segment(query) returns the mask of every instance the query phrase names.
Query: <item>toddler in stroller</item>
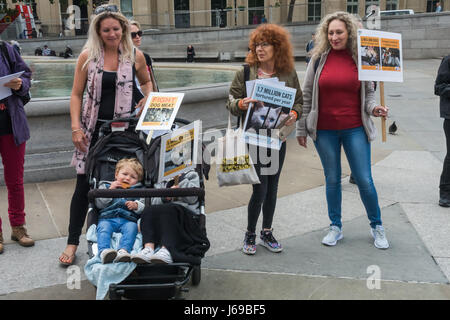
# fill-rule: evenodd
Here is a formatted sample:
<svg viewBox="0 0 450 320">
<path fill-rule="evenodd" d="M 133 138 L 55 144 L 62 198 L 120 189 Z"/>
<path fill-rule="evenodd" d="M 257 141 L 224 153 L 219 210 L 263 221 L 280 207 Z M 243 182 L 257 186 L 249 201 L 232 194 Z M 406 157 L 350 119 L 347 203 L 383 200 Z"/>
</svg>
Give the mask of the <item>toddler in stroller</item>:
<svg viewBox="0 0 450 320">
<path fill-rule="evenodd" d="M 86 163 L 86 172 L 91 183 L 91 190 L 88 195 L 91 204 L 87 222 L 88 232 L 87 230 L 88 249 L 90 258 L 84 269 L 87 278 L 97 289 L 97 299 L 104 299 L 108 293 L 111 300 L 123 297 L 134 299 L 162 299 L 179 297 L 188 281 L 192 279 L 192 284 L 197 285 L 200 281 L 200 257 L 197 264 L 186 262 L 177 262 L 165 264 L 152 264 L 121 263 L 103 264 L 96 251 L 97 243 L 96 225 L 100 222 L 98 209 L 95 205 L 95 199 L 102 198 L 145 198 L 145 207 L 142 214 L 143 219 L 152 206 L 149 199 L 196 196 L 198 202 L 203 205 L 204 201 L 203 168 L 199 165 L 198 175 L 200 179 L 199 188 L 170 188 L 166 186 L 155 188 L 156 179 L 158 170 L 160 138 L 155 138 L 149 146 L 141 133 L 135 132 L 133 127 L 137 123 L 136 119 L 128 119 L 122 122 L 130 122 L 128 129 L 122 132 L 108 132 L 100 137 L 96 144 L 91 150 Z M 114 180 L 114 167 L 121 158 L 137 158 L 143 167 L 143 177 L 141 181 L 143 188 L 118 189 L 114 190 L 99 188 L 97 181 L 108 180 Z M 143 235 L 139 232 L 130 255 L 132 259 L 141 251 L 143 242 Z M 191 218 L 205 231 L 205 217 L 203 213 Z M 118 243 L 117 237 L 114 244 Z"/>
<path fill-rule="evenodd" d="M 99 210 L 99 220 L 97 228 L 97 235 L 98 251 L 103 264 L 114 262 L 129 262 L 131 258 L 130 254 L 138 232 L 137 221 L 144 208 L 144 199 L 130 198 L 96 198 L 95 203 Z M 125 158 L 118 161 L 115 171 L 115 181 L 111 182 L 107 181 L 101 181 L 99 185 L 99 189 L 107 189 L 111 190 L 118 189 L 134 189 L 142 186 L 141 181 L 143 177 L 143 167 L 136 158 Z M 119 243 L 119 250 L 112 249 L 110 245 L 111 239 L 113 232 L 120 232 L 122 236 Z"/>
</svg>

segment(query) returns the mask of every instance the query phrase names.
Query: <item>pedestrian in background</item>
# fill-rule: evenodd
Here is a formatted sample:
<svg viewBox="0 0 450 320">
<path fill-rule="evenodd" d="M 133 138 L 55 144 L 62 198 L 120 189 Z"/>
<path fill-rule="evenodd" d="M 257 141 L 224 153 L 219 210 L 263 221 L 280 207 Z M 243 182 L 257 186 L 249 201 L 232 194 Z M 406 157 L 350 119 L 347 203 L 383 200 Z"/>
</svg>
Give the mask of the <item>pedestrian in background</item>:
<svg viewBox="0 0 450 320">
<path fill-rule="evenodd" d="M 247 55 L 246 61 L 249 66 L 249 80 L 272 78 L 276 77 L 287 86 L 297 90 L 294 104 L 289 116 L 289 120 L 284 124 L 287 126 L 292 125 L 300 116 L 302 112 L 302 93 L 294 64 L 293 50 L 288 31 L 283 27 L 273 24 L 262 24 L 250 34 L 249 46 L 250 50 Z M 248 215 L 247 230 L 244 237 L 243 252 L 252 255 L 256 253 L 256 225 L 262 209 L 263 215 L 262 229 L 260 233 L 261 244 L 272 252 L 280 252 L 283 248 L 273 235 L 272 225 L 276 204 L 279 179 L 283 165 L 286 152 L 286 142 L 284 141 L 279 151 L 271 148 L 261 152 L 258 146 L 258 159 L 252 159 L 261 184 L 253 184 L 253 192 L 248 205 Z M 244 119 L 250 103 L 256 103 L 256 101 L 246 96 L 246 86 L 244 72 L 244 67 L 236 73 L 230 88 L 227 109 L 234 115 Z M 273 158 L 279 160 L 276 172 L 272 174 L 262 174 L 261 169 L 271 167 Z M 263 164 L 259 158 L 259 154 L 267 154 L 272 161 Z"/>
<path fill-rule="evenodd" d="M 142 43 L 142 39 L 144 35 L 139 22 L 132 20 L 134 21 L 130 21 L 130 25 L 131 35 L 133 43 L 136 48 L 140 48 Z M 152 59 L 149 54 L 142 51 L 143 55 L 144 55 L 147 67 L 147 72 L 148 70 L 152 83 L 153 91 L 159 91 L 157 85 L 156 79 L 154 75 L 153 67 L 153 63 Z M 135 79 L 136 90 L 135 91 L 135 101 L 138 101 L 143 98 L 144 95 L 142 93 L 137 79 Z"/>
<path fill-rule="evenodd" d="M 25 227 L 25 206 L 24 183 L 23 179 L 24 175 L 24 165 L 26 142 L 30 137 L 30 133 L 22 99 L 29 91 L 31 83 L 31 70 L 23 60 L 18 52 L 11 46 L 4 41 L 0 45 L 4 46 L 1 51 L 0 66 L 0 77 L 23 71 L 22 75 L 7 82 L 4 86 L 11 89 L 12 94 L 0 101 L 0 154 L 4 169 L 4 178 L 8 193 L 8 213 L 10 224 L 12 228 L 11 239 L 17 241 L 21 245 L 27 247 L 34 245 L 34 240 L 29 236 Z M 4 251 L 3 244 L 2 221 L 0 217 L 0 253 Z"/>
<path fill-rule="evenodd" d="M 335 246 L 337 241 L 343 238 L 341 216 L 342 195 L 341 184 L 341 148 L 344 148 L 351 170 L 358 187 L 360 195 L 370 221 L 371 233 L 374 238 L 374 244 L 377 248 L 386 249 L 389 245 L 382 223 L 377 193 L 373 181 L 371 171 L 371 147 L 370 142 L 374 140 L 376 135 L 376 128 L 369 116 L 386 117 L 388 113 L 388 108 L 376 105 L 372 81 L 358 81 L 357 52 L 357 33 L 358 25 L 356 19 L 350 14 L 346 12 L 335 12 L 323 18 L 317 29 L 315 46 L 312 52 L 311 61 L 308 65 L 303 86 L 304 99 L 303 114 L 297 125 L 297 139 L 300 146 L 307 147 L 307 134 L 313 140 L 323 166 L 326 183 L 326 197 L 328 208 L 328 213 L 331 223 L 328 234 L 323 238 L 322 243 L 329 246 Z M 319 63 L 315 71 L 315 62 L 318 58 Z"/>
<path fill-rule="evenodd" d="M 444 119 L 443 126 L 446 142 L 447 152 L 443 164 L 443 169 L 441 174 L 439 187 L 440 189 L 440 194 L 439 205 L 443 207 L 450 207 L 450 54 L 442 59 L 435 82 L 435 95 L 440 96 L 440 117 Z"/>
<path fill-rule="evenodd" d="M 188 45 L 187 50 L 187 62 L 194 62 L 195 52 L 195 50 L 193 46 L 192 45 Z"/>
<path fill-rule="evenodd" d="M 69 265 L 73 264 L 81 233 L 87 213 L 89 185 L 85 170 L 85 163 L 90 147 L 95 145 L 98 138 L 99 130 L 104 121 L 119 118 L 129 117 L 133 110 L 133 64 L 136 70 L 136 75 L 140 83 L 141 89 L 146 97 L 151 91 L 152 87 L 144 56 L 140 50 L 134 50 L 128 19 L 120 13 L 115 5 L 103 5 L 96 8 L 89 29 L 87 41 L 77 61 L 72 92 L 70 102 L 70 109 L 72 133 L 72 139 L 75 149 L 72 161 L 77 173 L 76 187 L 71 201 L 70 210 L 69 233 L 66 248 L 59 258 L 60 264 Z M 144 97 L 135 107 L 141 107 L 145 101 Z M 83 102 L 83 92 L 87 86 L 87 92 Z"/>
<path fill-rule="evenodd" d="M 311 57 L 310 53 L 314 47 L 314 45 L 315 33 L 313 32 L 310 40 L 307 44 L 306 48 L 306 52 L 307 54 L 305 59 L 306 63 L 310 63 L 309 62 L 311 58 Z"/>
</svg>

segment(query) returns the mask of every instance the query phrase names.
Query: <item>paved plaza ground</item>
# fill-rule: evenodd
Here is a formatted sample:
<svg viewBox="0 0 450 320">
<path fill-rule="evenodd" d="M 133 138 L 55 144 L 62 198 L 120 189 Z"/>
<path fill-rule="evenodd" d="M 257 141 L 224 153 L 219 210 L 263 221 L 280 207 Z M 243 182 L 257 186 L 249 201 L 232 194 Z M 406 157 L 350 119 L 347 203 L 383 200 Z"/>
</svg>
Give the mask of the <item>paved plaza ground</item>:
<svg viewBox="0 0 450 320">
<path fill-rule="evenodd" d="M 372 146 L 373 177 L 378 193 L 383 221 L 391 247 L 387 250 L 379 250 L 374 247 L 367 218 L 356 186 L 348 182 L 349 167 L 343 155 L 343 227 L 344 239 L 334 247 L 325 247 L 320 243 L 329 224 L 326 207 L 323 171 L 312 141 L 308 141 L 308 149 L 300 148 L 293 136 L 288 139 L 288 151 L 280 182 L 278 201 L 273 225 L 275 237 L 285 246 L 282 253 L 274 254 L 259 246 L 255 256 L 246 256 L 240 250 L 246 226 L 246 208 L 251 192 L 251 186 L 218 187 L 213 169 L 206 184 L 206 224 L 211 246 L 202 263 L 202 281 L 183 296 L 187 299 L 387 299 L 450 299 L 450 233 L 450 210 L 438 206 L 439 178 L 445 153 L 445 141 L 438 106 L 439 100 L 434 94 L 433 85 L 440 59 L 405 60 L 404 83 L 385 83 L 386 104 L 391 108 L 388 125 L 395 121 L 399 128 L 396 135 L 387 135 L 387 142 L 382 143 L 380 134 Z M 6 204 L 0 207 L 6 244 L 5 251 L 0 257 L 0 299 L 95 299 L 95 289 L 86 279 L 82 270 L 88 258 L 86 240 L 82 237 L 76 264 L 81 270 L 81 287 L 72 291 L 67 288 L 67 270 L 59 266 L 58 257 L 66 243 L 70 199 L 74 188 L 75 180 L 64 180 L 25 185 L 28 232 L 38 241 L 33 248 L 23 248 L 9 240 L 10 230 L 8 224 Z M 305 62 L 296 62 L 300 82 L 305 77 Z M 6 187 L 0 187 L 0 203 L 7 204 Z M 375 118 L 376 125 L 380 131 L 380 120 Z"/>
</svg>

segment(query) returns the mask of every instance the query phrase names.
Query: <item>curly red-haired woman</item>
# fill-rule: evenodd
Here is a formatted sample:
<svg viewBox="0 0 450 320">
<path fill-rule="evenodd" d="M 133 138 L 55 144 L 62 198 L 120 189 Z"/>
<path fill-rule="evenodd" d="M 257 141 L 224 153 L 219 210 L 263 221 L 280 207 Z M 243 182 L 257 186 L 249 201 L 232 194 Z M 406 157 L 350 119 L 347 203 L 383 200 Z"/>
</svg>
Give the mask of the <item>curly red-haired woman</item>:
<svg viewBox="0 0 450 320">
<path fill-rule="evenodd" d="M 303 98 L 294 64 L 293 51 L 288 31 L 283 27 L 272 24 L 262 24 L 251 33 L 249 43 L 249 51 L 245 61 L 249 66 L 249 75 L 248 80 L 271 78 L 276 77 L 287 86 L 297 90 L 294 104 L 286 125 L 292 125 L 301 117 Z M 280 150 L 268 149 L 266 153 L 257 150 L 258 159 L 253 159 L 254 164 L 261 183 L 253 185 L 253 192 L 248 205 L 248 220 L 247 231 L 244 239 L 243 252 L 247 254 L 256 254 L 256 249 L 256 225 L 262 208 L 263 215 L 262 229 L 260 233 L 261 244 L 273 252 L 279 252 L 283 249 L 280 243 L 274 238 L 272 226 L 276 203 L 279 178 L 286 153 L 286 143 L 284 140 Z M 246 91 L 244 68 L 237 72 L 231 85 L 227 107 L 232 114 L 244 118 L 250 103 L 258 102 L 248 97 Z M 270 160 L 268 164 L 259 160 L 259 154 L 267 154 Z M 266 169 L 276 167 L 275 172 L 268 173 Z M 271 163 L 278 159 L 278 164 Z"/>
</svg>

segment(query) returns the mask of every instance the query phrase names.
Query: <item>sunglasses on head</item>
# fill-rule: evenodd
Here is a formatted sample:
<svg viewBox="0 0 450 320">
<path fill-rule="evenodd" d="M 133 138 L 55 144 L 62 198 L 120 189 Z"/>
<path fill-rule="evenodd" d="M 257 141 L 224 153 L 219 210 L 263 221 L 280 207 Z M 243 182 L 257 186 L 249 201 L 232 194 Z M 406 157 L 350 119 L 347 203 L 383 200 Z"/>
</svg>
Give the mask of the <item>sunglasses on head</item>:
<svg viewBox="0 0 450 320">
<path fill-rule="evenodd" d="M 137 36 L 142 37 L 143 33 L 141 30 L 136 32 L 131 32 L 131 36 L 133 39 L 137 37 Z"/>
<path fill-rule="evenodd" d="M 101 6 L 97 7 L 94 11 L 95 16 L 96 15 L 100 14 L 104 12 L 119 12 L 118 7 L 115 5 L 103 5 L 105 6 Z"/>
</svg>

